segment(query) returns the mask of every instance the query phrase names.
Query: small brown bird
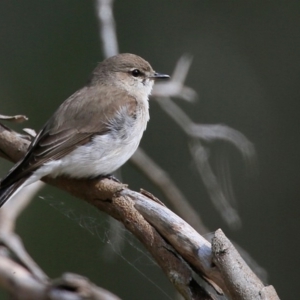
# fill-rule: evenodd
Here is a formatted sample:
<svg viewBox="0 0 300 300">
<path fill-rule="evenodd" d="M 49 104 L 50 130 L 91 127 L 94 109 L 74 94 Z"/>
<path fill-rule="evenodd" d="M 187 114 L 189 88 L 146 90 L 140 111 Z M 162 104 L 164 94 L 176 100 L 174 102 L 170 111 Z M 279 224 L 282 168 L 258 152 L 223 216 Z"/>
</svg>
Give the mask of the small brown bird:
<svg viewBox="0 0 300 300">
<path fill-rule="evenodd" d="M 5 178 L 0 182 L 0 207 L 23 187 L 32 183 L 47 175 L 54 177 L 64 175 L 74 178 L 92 178 L 101 175 L 109 175 L 125 163 L 137 149 L 149 119 L 148 104 L 148 98 L 150 94 L 155 80 L 169 78 L 168 75 L 156 73 L 147 61 L 134 54 L 120 54 L 109 58 L 100 63 L 93 72 L 91 77 L 87 84 L 63 102 L 54 114 L 48 121 L 32 142 L 24 158 L 14 166 Z"/>
</svg>

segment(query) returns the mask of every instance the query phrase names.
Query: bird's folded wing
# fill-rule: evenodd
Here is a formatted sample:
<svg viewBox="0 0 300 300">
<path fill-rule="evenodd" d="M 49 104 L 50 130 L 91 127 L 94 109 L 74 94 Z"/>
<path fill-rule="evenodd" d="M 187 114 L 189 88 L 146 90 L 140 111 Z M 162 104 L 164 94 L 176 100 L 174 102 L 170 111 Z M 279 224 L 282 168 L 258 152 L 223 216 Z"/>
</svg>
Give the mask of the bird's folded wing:
<svg viewBox="0 0 300 300">
<path fill-rule="evenodd" d="M 33 172 L 48 161 L 60 159 L 72 151 L 77 147 L 88 143 L 96 135 L 105 134 L 111 130 L 109 127 L 109 120 L 114 117 L 118 110 L 112 109 L 112 102 L 98 98 L 93 97 L 98 95 L 99 91 L 94 96 L 92 92 L 89 98 L 82 100 L 81 96 L 83 91 L 81 89 L 68 99 L 59 108 L 50 120 L 45 125 L 30 146 L 25 156 L 8 174 L 1 182 L 1 187 L 9 185 L 23 177 L 27 177 Z M 124 103 L 122 95 L 116 95 L 120 101 L 113 100 L 113 104 L 120 108 L 125 106 L 129 115 L 134 115 L 136 111 L 136 100 L 132 97 L 128 97 L 128 93 L 123 97 L 127 96 L 127 101 Z M 65 121 L 61 122 L 62 118 Z"/>
</svg>

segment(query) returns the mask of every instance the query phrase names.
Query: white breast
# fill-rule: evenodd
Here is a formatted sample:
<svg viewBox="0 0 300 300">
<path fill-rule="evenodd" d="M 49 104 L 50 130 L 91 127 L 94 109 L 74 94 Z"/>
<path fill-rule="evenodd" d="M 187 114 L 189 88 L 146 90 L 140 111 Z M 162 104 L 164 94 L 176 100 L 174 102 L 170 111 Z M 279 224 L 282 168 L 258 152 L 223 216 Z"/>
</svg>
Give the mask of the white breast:
<svg viewBox="0 0 300 300">
<path fill-rule="evenodd" d="M 54 161 L 50 161 L 36 171 L 28 183 L 35 181 L 43 176 L 50 175 L 53 177 L 60 175 L 66 175 L 75 178 L 87 178 L 110 174 L 123 165 L 133 154 L 136 150 L 139 144 L 149 119 L 148 105 L 148 101 L 139 104 L 137 109 L 136 118 L 129 117 L 125 107 L 118 112 L 118 117 L 110 121 L 111 131 L 103 135 L 96 135 L 90 143 L 79 147 L 61 159 Z M 113 130 L 114 126 L 119 126 L 122 121 L 121 130 Z"/>
</svg>

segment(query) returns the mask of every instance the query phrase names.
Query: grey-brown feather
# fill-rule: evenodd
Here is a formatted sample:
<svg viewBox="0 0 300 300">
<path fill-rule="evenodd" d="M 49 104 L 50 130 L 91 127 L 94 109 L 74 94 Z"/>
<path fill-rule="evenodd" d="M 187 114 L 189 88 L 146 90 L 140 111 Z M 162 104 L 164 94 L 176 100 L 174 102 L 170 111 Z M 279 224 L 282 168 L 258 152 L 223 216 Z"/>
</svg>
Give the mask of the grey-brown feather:
<svg viewBox="0 0 300 300">
<path fill-rule="evenodd" d="M 33 142 L 32 145 L 24 159 L 16 169 L 1 181 L 1 186 L 6 186 L 19 179 L 30 174 L 50 160 L 56 160 L 61 158 L 73 151 L 74 149 L 87 143 L 96 135 L 100 135 L 112 130 L 110 123 L 115 116 L 116 111 L 114 106 L 124 105 L 123 97 L 127 97 L 126 106 L 128 113 L 134 118 L 136 111 L 137 103 L 135 98 L 131 97 L 124 91 L 117 90 L 112 87 L 110 97 L 106 97 L 107 88 L 103 88 L 104 94 L 101 90 L 101 87 L 97 86 L 85 87 L 74 94 L 61 105 L 50 120 L 46 123 L 41 132 Z M 113 106 L 109 99 L 114 99 Z M 83 102 L 82 94 L 86 95 Z M 63 118 L 64 122 L 60 122 Z"/>
</svg>

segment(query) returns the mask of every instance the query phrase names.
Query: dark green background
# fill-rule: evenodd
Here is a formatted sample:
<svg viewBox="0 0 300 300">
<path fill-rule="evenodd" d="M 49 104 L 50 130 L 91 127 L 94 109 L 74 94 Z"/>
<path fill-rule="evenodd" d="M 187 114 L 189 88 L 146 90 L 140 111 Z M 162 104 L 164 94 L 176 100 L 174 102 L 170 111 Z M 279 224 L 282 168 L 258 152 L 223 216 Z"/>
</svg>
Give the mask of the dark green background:
<svg viewBox="0 0 300 300">
<path fill-rule="evenodd" d="M 269 283 L 273 284 L 282 299 L 294 299 L 297 291 L 300 243 L 298 229 L 300 224 L 299 211 L 299 149 L 300 41 L 300 5 L 298 1 L 160 1 L 156 0 L 140 1 L 119 1 L 114 2 L 120 51 L 136 53 L 149 60 L 157 71 L 171 73 L 177 59 L 185 52 L 193 54 L 194 61 L 186 83 L 199 93 L 199 100 L 195 105 L 176 101 L 198 123 L 224 123 L 242 132 L 255 144 L 258 156 L 258 175 L 252 178 L 247 177 L 239 153 L 233 148 L 229 149 L 235 190 L 244 227 L 239 231 L 233 233 L 216 213 L 200 180 L 191 163 L 185 136 L 172 121 L 163 113 L 155 102 L 151 102 L 151 121 L 141 145 L 172 177 L 193 204 L 211 230 L 222 228 L 228 236 L 245 248 L 269 272 Z M 0 8 L 0 114 L 26 114 L 31 120 L 15 128 L 29 127 L 39 129 L 62 101 L 84 84 L 87 77 L 98 61 L 103 59 L 94 2 L 78 0 L 43 0 L 1 0 Z M 17 229 L 31 255 L 50 277 L 59 277 L 63 271 L 71 271 L 87 276 L 97 284 L 112 291 L 125 299 L 167 299 L 165 295 L 136 271 L 135 266 L 174 299 L 174 291 L 159 269 L 143 258 L 142 254 L 133 247 L 127 244 L 122 254 L 134 267 L 124 261 L 119 254 L 113 262 L 102 257 L 106 242 L 102 241 L 108 231 L 106 217 L 60 191 L 49 187 L 38 193 L 46 200 L 36 199 L 19 220 Z M 123 169 L 124 181 L 129 183 L 131 188 L 143 187 L 159 195 L 154 187 L 128 164 Z M 11 165 L 0 160 L 0 176 L 4 175 Z M 96 218 L 98 234 L 91 235 L 85 228 L 92 226 Z M 61 201 L 67 204 L 57 210 L 51 207 Z M 133 237 L 126 236 L 130 243 L 134 241 Z M 213 149 L 224 145 L 212 144 Z M 0 294 L 0 299 L 5 299 L 4 293 Z M 76 210 L 76 217 L 71 213 Z"/>
</svg>

